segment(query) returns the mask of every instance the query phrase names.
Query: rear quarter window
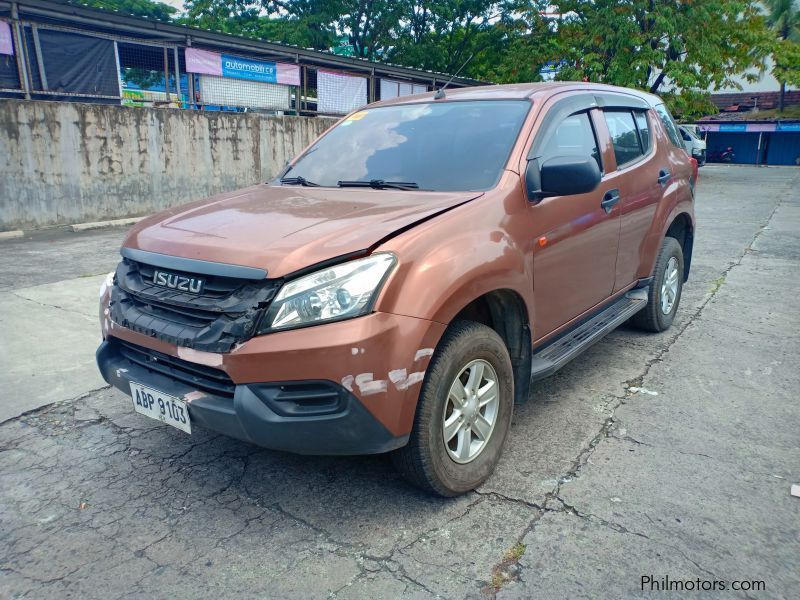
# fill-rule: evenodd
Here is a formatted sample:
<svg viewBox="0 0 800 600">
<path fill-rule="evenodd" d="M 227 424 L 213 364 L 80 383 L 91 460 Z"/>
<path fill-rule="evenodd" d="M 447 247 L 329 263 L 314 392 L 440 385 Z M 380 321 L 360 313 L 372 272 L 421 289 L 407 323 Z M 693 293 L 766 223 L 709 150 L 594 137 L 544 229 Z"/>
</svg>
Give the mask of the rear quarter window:
<svg viewBox="0 0 800 600">
<path fill-rule="evenodd" d="M 664 104 L 660 104 L 655 107 L 655 110 L 665 129 L 670 139 L 676 147 L 683 148 L 683 144 L 681 140 L 681 136 L 679 132 L 676 124 L 668 110 Z"/>
<path fill-rule="evenodd" d="M 648 120 L 647 113 L 643 111 L 635 111 L 634 114 L 638 129 L 643 149 L 646 155 L 650 148 L 650 138 L 651 138 Z"/>
</svg>

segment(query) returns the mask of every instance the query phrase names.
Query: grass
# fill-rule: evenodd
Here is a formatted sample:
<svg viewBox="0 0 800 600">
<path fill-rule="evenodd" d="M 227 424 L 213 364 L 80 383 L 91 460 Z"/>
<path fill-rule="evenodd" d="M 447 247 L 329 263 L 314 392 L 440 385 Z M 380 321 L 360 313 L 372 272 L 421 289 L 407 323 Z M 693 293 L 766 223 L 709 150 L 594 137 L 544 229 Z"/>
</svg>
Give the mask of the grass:
<svg viewBox="0 0 800 600">
<path fill-rule="evenodd" d="M 526 545 L 521 543 L 517 543 L 505 553 L 504 558 L 505 561 L 512 561 L 517 562 L 524 554 L 526 550 Z"/>
<path fill-rule="evenodd" d="M 491 585 L 484 589 L 484 594 L 492 597 L 501 590 L 503 586 L 512 581 L 517 579 L 516 569 L 510 568 L 516 565 L 525 553 L 526 549 L 526 545 L 521 543 L 517 543 L 505 552 L 502 561 L 492 569 Z"/>
<path fill-rule="evenodd" d="M 721 287 L 725 281 L 726 277 L 727 276 L 723 275 L 718 278 L 712 281 L 712 285 L 711 294 L 714 295 Z"/>
</svg>

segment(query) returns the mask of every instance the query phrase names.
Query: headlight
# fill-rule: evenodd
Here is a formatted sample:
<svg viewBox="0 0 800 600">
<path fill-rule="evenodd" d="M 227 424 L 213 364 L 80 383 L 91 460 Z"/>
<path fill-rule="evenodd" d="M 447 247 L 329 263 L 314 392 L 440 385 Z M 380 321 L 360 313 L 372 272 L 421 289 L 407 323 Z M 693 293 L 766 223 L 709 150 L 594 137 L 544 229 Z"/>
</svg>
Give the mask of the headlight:
<svg viewBox="0 0 800 600">
<path fill-rule="evenodd" d="M 366 258 L 349 262 L 316 272 L 284 284 L 272 303 L 259 328 L 259 333 L 355 317 L 365 314 L 371 310 L 372 304 L 388 274 L 395 263 L 395 256 L 387 253 L 378 253 Z"/>
</svg>

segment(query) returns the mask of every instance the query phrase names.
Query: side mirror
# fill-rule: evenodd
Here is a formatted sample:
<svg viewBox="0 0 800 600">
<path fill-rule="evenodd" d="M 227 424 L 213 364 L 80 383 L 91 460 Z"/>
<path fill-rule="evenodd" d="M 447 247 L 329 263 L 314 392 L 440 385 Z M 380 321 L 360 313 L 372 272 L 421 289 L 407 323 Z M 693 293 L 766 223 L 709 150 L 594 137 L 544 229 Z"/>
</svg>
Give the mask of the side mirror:
<svg viewBox="0 0 800 600">
<path fill-rule="evenodd" d="M 596 160 L 592 157 L 588 157 L 573 155 L 566 155 L 552 158 L 543 163 L 539 172 L 535 161 L 529 161 L 526 173 L 526 182 L 529 200 L 538 200 L 545 196 L 552 196 L 573 195 L 591 192 L 598 186 L 601 180 L 601 173 Z"/>
</svg>

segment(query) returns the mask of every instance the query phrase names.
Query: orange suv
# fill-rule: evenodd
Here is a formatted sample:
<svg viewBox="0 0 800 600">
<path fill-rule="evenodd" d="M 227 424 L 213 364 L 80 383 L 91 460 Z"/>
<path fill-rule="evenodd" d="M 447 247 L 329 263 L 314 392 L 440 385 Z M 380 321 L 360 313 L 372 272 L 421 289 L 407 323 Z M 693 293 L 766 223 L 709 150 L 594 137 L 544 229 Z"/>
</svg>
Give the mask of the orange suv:
<svg viewBox="0 0 800 600">
<path fill-rule="evenodd" d="M 270 448 L 306 454 L 358 454 L 391 452 L 398 469 L 414 484 L 444 496 L 458 495 L 479 485 L 493 472 L 509 430 L 514 404 L 528 399 L 532 382 L 549 375 L 626 320 L 653 333 L 667 329 L 673 321 L 689 271 L 694 234 L 693 197 L 698 165 L 683 150 L 679 131 L 659 97 L 627 89 L 582 83 L 550 83 L 469 88 L 377 102 L 344 118 L 301 153 L 276 180 L 175 208 L 144 220 L 131 230 L 121 249 L 122 260 L 101 289 L 102 342 L 96 357 L 105 380 L 132 396 L 134 410 L 188 432 L 199 426 Z"/>
</svg>

